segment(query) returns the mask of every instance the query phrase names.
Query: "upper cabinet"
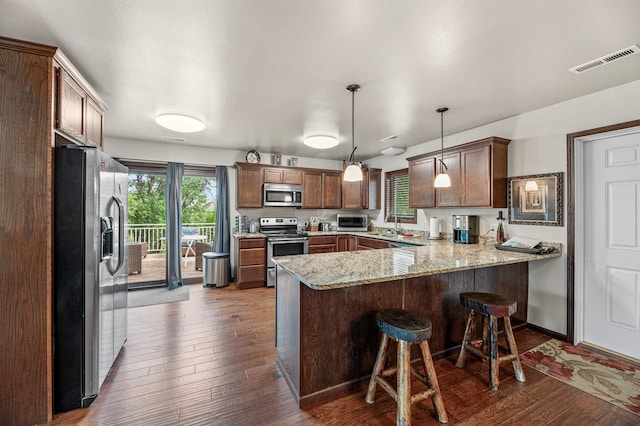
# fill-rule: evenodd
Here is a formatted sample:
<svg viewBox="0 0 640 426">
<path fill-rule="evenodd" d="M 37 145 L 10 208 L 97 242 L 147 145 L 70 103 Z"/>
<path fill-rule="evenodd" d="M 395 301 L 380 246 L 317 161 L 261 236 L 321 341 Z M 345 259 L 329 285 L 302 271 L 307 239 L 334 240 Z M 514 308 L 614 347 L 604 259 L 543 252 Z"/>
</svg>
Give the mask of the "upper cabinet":
<svg viewBox="0 0 640 426">
<path fill-rule="evenodd" d="M 235 165 L 237 172 L 237 208 L 263 208 L 263 184 L 268 183 L 273 183 L 299 185 L 303 185 L 303 209 L 380 209 L 381 195 L 381 169 L 364 170 L 364 180 L 360 182 L 342 182 L 342 171 L 267 165 L 239 162 Z"/>
<path fill-rule="evenodd" d="M 56 79 L 55 128 L 76 142 L 103 147 L 103 116 L 107 106 L 98 95 L 77 71 L 64 55 L 58 52 L 55 64 Z"/>
<path fill-rule="evenodd" d="M 438 188 L 435 190 L 436 198 L 436 207 L 451 207 L 460 206 L 462 197 L 461 192 L 461 169 L 460 164 L 461 152 L 454 152 L 443 156 L 444 165 L 443 170 L 449 175 L 451 182 L 451 186 L 448 188 Z M 436 161 L 436 175 L 439 173 L 440 169 L 439 157 Z"/>
<path fill-rule="evenodd" d="M 263 179 L 264 183 L 290 184 L 303 185 L 303 171 L 300 169 L 295 169 L 280 167 L 265 167 L 263 171 Z"/>
<path fill-rule="evenodd" d="M 408 170 L 409 178 L 409 207 L 414 208 L 429 208 L 435 206 L 435 191 L 433 185 L 435 174 L 435 158 L 432 156 L 423 155 L 416 157 L 408 158 L 409 164 Z"/>
<path fill-rule="evenodd" d="M 363 181 L 359 182 L 349 182 L 343 181 L 342 190 L 342 209 L 380 209 L 381 179 L 381 169 L 365 169 L 363 172 Z"/>
<path fill-rule="evenodd" d="M 484 207 L 503 208 L 507 207 L 507 192 L 506 183 L 508 170 L 508 145 L 511 140 L 495 137 L 491 137 L 444 150 L 444 161 L 452 183 L 450 188 L 442 188 L 434 189 L 433 184 L 434 178 L 439 170 L 439 152 L 433 152 L 414 157 L 408 158 L 409 163 L 410 199 L 409 203 L 411 207 L 418 208 L 441 207 Z"/>
<path fill-rule="evenodd" d="M 261 208 L 263 201 L 263 194 L 262 190 L 263 180 L 263 168 L 259 165 L 247 163 L 236 163 L 237 177 L 237 194 L 236 198 L 237 202 L 237 208 Z"/>
<path fill-rule="evenodd" d="M 323 178 L 322 190 L 323 196 L 323 204 L 322 208 L 337 209 L 342 208 L 342 171 L 323 171 Z"/>
<path fill-rule="evenodd" d="M 342 174 L 340 171 L 318 170 L 313 170 L 309 169 L 304 171 L 303 180 L 303 208 L 320 208 L 337 209 L 341 208 L 342 198 Z"/>
</svg>

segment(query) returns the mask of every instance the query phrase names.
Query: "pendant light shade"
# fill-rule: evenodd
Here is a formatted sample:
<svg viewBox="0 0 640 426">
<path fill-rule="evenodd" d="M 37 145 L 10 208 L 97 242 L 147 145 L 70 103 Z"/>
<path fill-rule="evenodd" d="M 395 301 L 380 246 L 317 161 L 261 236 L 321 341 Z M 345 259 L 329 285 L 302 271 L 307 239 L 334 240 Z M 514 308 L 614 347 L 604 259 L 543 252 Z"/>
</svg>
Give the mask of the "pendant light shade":
<svg viewBox="0 0 640 426">
<path fill-rule="evenodd" d="M 343 179 L 346 181 L 362 181 L 363 179 L 363 174 L 361 169 L 358 165 L 354 164 L 351 164 L 345 169 Z"/>
<path fill-rule="evenodd" d="M 435 180 L 434 183 L 434 187 L 439 188 L 447 188 L 451 186 L 451 181 L 449 176 L 445 173 L 442 172 L 437 175 Z"/>
<path fill-rule="evenodd" d="M 437 108 L 436 112 L 440 113 L 441 117 L 441 157 L 439 161 L 440 163 L 440 173 L 436 177 L 434 183 L 434 187 L 439 188 L 447 188 L 451 186 L 451 181 L 449 176 L 444 172 L 443 167 L 447 170 L 447 167 L 443 160 L 443 140 L 444 136 L 443 125 L 443 116 L 446 111 L 448 111 L 448 107 Z"/>
<path fill-rule="evenodd" d="M 355 107 L 354 109 L 355 101 L 355 92 L 360 89 L 360 85 L 356 84 L 352 84 L 346 87 L 347 91 L 351 92 L 352 96 L 352 151 L 348 161 L 350 163 L 348 167 L 344 170 L 343 180 L 351 182 L 363 180 L 363 174 L 361 169 L 355 162 L 354 153 L 357 148 L 355 145 Z"/>
</svg>

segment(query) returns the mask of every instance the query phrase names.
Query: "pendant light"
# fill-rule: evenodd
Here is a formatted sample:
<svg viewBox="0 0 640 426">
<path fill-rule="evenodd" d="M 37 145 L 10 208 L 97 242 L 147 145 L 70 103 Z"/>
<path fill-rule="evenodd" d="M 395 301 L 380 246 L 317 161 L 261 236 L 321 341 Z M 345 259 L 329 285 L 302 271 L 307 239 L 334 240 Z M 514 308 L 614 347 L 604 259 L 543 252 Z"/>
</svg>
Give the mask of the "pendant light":
<svg viewBox="0 0 640 426">
<path fill-rule="evenodd" d="M 362 181 L 363 179 L 363 174 L 361 169 L 355 162 L 354 153 L 357 148 L 355 145 L 355 115 L 354 111 L 355 99 L 355 92 L 359 90 L 361 86 L 357 84 L 351 84 L 345 88 L 347 91 L 351 92 L 352 96 L 352 151 L 348 161 L 351 164 L 345 169 L 343 177 L 344 181 L 351 181 L 349 182 Z"/>
<path fill-rule="evenodd" d="M 440 163 L 440 173 L 436 177 L 434 183 L 434 187 L 439 188 L 447 188 L 451 186 L 451 181 L 449 176 L 444 172 L 443 168 L 448 169 L 446 165 L 443 160 L 443 140 L 444 136 L 443 125 L 443 116 L 446 111 L 448 111 L 448 107 L 437 108 L 436 112 L 441 113 L 441 157 L 439 161 Z"/>
</svg>

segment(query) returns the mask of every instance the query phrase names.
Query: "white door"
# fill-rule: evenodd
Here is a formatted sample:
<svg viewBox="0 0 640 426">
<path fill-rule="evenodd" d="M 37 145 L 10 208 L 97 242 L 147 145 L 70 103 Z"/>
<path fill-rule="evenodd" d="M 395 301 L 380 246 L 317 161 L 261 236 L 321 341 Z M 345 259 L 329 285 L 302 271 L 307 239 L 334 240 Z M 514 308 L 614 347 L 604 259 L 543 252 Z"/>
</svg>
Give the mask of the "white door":
<svg viewBox="0 0 640 426">
<path fill-rule="evenodd" d="M 584 149 L 584 341 L 640 360 L 640 130 L 634 133 L 615 136 L 586 142 Z"/>
</svg>

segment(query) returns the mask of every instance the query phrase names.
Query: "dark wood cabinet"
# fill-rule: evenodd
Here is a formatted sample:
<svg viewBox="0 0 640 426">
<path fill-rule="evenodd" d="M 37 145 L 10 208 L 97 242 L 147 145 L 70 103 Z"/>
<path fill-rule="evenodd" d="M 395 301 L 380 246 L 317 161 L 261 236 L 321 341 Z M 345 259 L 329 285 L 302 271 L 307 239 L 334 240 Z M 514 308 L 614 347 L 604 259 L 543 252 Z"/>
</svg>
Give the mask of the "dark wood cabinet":
<svg viewBox="0 0 640 426">
<path fill-rule="evenodd" d="M 236 286 L 240 289 L 260 287 L 266 285 L 266 242 L 264 238 L 240 238 L 238 242 L 236 261 Z"/>
<path fill-rule="evenodd" d="M 237 208 L 263 208 L 263 183 L 275 183 L 299 185 L 303 186 L 303 209 L 380 209 L 381 177 L 381 169 L 370 169 L 364 173 L 364 178 L 363 182 L 343 183 L 342 178 L 342 171 L 279 166 L 268 166 L 251 163 L 236 163 L 237 175 Z"/>
<path fill-rule="evenodd" d="M 338 236 L 309 236 L 309 243 L 308 252 L 309 254 L 334 252 L 338 251 L 337 244 L 337 240 Z"/>
<path fill-rule="evenodd" d="M 86 102 L 86 142 L 93 145 L 101 147 L 103 146 L 103 131 L 104 117 L 103 112 L 95 101 L 89 97 L 87 97 Z"/>
<path fill-rule="evenodd" d="M 237 194 L 236 198 L 237 202 L 237 208 L 261 208 L 263 202 L 262 185 L 263 181 L 262 168 L 260 165 L 245 163 L 236 163 L 237 177 Z"/>
<path fill-rule="evenodd" d="M 357 236 L 357 249 L 360 250 L 374 249 L 389 248 L 390 244 L 388 241 L 369 237 Z"/>
<path fill-rule="evenodd" d="M 305 171 L 303 177 L 303 208 L 341 208 L 342 199 L 341 198 L 342 190 L 341 192 L 342 174 L 338 171 Z"/>
<path fill-rule="evenodd" d="M 452 180 L 452 187 L 445 189 L 437 189 L 433 188 L 434 175 L 440 170 L 437 162 L 440 152 L 433 152 L 409 158 L 409 206 L 416 208 L 439 207 L 482 207 L 503 208 L 507 207 L 508 145 L 511 141 L 496 136 L 445 149 L 444 160 L 448 167 L 447 172 Z"/>
<path fill-rule="evenodd" d="M 74 79 L 62 68 L 57 68 L 57 88 L 57 103 L 56 116 L 58 129 L 82 141 L 85 140 L 86 131 L 85 127 L 86 121 L 85 117 L 86 111 L 86 103 L 87 97 L 86 93 Z"/>
<path fill-rule="evenodd" d="M 322 208 L 323 193 L 322 190 L 322 183 L 323 177 L 322 172 L 313 172 L 305 171 L 303 177 L 303 208 Z"/>
<path fill-rule="evenodd" d="M 381 179 L 381 169 L 367 169 L 363 171 L 363 181 L 357 182 L 349 182 L 343 181 L 342 190 L 342 209 L 380 209 Z"/>
<path fill-rule="evenodd" d="M 336 243 L 337 251 L 353 251 L 357 250 L 357 241 L 358 237 L 354 235 L 338 235 Z"/>
<path fill-rule="evenodd" d="M 443 160 L 447 168 L 445 171 L 449 175 L 451 182 L 451 186 L 448 188 L 436 188 L 436 207 L 453 207 L 461 205 L 462 192 L 461 189 L 461 172 L 460 161 L 461 155 L 459 152 L 455 152 L 444 155 Z M 436 175 L 440 170 L 439 157 L 436 160 Z"/>
<path fill-rule="evenodd" d="M 263 169 L 263 183 L 277 183 L 288 184 L 303 185 L 303 173 L 301 169 L 296 169 L 280 167 L 268 167 Z"/>
<path fill-rule="evenodd" d="M 56 76 L 56 96 L 55 109 L 56 129 L 80 143 L 103 147 L 103 123 L 106 106 L 100 98 L 77 71 L 64 55 L 60 54 L 56 58 L 55 68 Z"/>
<path fill-rule="evenodd" d="M 362 181 L 353 182 L 347 181 L 343 181 L 342 192 L 342 208 L 347 209 L 363 209 L 363 194 L 364 180 Z"/>
<path fill-rule="evenodd" d="M 342 171 L 330 172 L 326 172 L 323 172 L 323 182 L 322 187 L 323 199 L 322 208 L 339 209 L 342 207 Z"/>
<path fill-rule="evenodd" d="M 508 140 L 497 138 L 489 138 L 484 144 L 471 149 L 466 150 L 461 153 L 462 181 L 463 192 L 462 197 L 462 205 L 472 207 L 485 207 L 502 208 L 507 207 Z"/>
<path fill-rule="evenodd" d="M 435 157 L 423 155 L 422 156 L 414 157 L 408 159 L 409 163 L 408 171 L 409 177 L 409 206 L 413 208 L 429 208 L 435 206 L 435 191 L 433 185 L 435 174 Z"/>
</svg>

